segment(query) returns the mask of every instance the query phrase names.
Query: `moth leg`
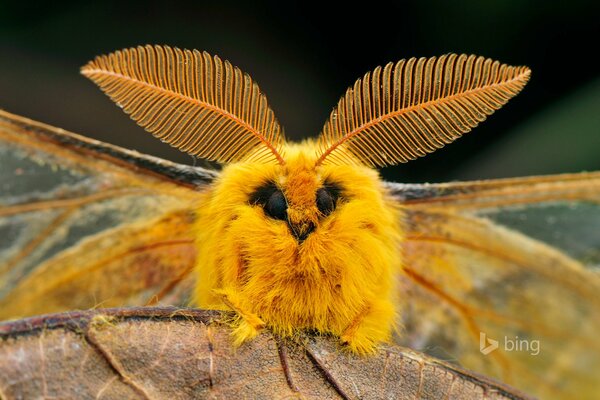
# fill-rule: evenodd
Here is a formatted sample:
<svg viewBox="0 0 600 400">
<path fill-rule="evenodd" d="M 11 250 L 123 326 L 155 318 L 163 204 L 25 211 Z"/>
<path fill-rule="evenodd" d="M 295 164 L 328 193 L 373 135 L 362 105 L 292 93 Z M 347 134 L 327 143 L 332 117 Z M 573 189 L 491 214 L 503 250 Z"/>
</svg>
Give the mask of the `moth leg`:
<svg viewBox="0 0 600 400">
<path fill-rule="evenodd" d="M 394 306 L 390 301 L 384 300 L 375 300 L 353 319 L 353 320 L 344 331 L 340 338 L 342 343 L 346 345 L 353 352 L 359 354 L 369 354 L 375 352 L 377 343 L 389 341 L 395 316 Z"/>
<path fill-rule="evenodd" d="M 220 296 L 224 304 L 236 313 L 239 318 L 233 331 L 234 341 L 234 345 L 239 346 L 244 342 L 257 336 L 261 329 L 265 327 L 264 321 L 256 314 L 246 310 L 242 305 L 242 299 L 238 292 L 232 289 L 223 289 L 219 290 L 215 290 L 215 293 Z"/>
</svg>

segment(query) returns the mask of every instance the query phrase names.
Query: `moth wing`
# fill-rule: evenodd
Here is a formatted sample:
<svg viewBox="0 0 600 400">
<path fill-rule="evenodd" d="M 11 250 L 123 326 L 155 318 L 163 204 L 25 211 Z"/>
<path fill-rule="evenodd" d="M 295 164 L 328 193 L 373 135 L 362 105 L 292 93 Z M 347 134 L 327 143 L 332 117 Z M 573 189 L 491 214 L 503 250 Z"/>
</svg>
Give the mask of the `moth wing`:
<svg viewBox="0 0 600 400">
<path fill-rule="evenodd" d="M 183 297 L 184 283 L 196 259 L 191 231 L 193 208 L 206 185 L 215 177 L 215 173 L 197 168 L 186 167 L 86 138 L 0 110 L 0 238 L 0 319 L 66 310 L 129 305 L 144 305 L 161 298 L 168 302 L 179 303 Z"/>
<path fill-rule="evenodd" d="M 497 180 L 466 183 L 411 185 L 390 184 L 389 189 L 405 210 L 405 240 L 403 248 L 405 275 L 401 282 L 408 293 L 403 315 L 405 331 L 399 339 L 400 343 L 461 364 L 480 373 L 495 377 L 542 398 L 563 398 L 574 392 L 592 398 L 600 389 L 596 374 L 600 369 L 600 346 L 596 337 L 600 327 L 600 277 L 597 269 L 600 264 L 600 172 Z"/>
</svg>

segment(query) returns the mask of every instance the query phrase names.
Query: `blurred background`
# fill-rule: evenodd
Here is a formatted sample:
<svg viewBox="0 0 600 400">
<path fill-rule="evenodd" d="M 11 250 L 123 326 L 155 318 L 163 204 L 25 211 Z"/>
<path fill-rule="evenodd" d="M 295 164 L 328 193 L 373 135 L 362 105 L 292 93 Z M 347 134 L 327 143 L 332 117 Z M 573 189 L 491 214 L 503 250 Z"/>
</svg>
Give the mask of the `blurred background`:
<svg viewBox="0 0 600 400">
<path fill-rule="evenodd" d="M 469 134 L 438 152 L 404 165 L 385 168 L 381 171 L 386 179 L 402 182 L 444 181 L 600 170 L 600 70 L 595 59 L 598 50 L 600 3 L 593 0 L 547 1 L 501 0 L 365 2 L 353 7 L 348 1 L 335 8 L 323 3 L 313 7 L 303 2 L 260 1 L 246 2 L 223 1 L 206 3 L 199 1 L 8 2 L 0 0 L 0 108 L 100 140 L 190 165 L 194 160 L 143 132 L 92 83 L 79 74 L 79 67 L 97 55 L 141 44 L 164 44 L 216 53 L 251 75 L 261 88 L 286 131 L 287 138 L 297 139 L 317 135 L 338 99 L 356 79 L 377 66 L 404 58 L 439 55 L 449 52 L 479 54 L 513 65 L 528 65 L 533 69 L 532 79 L 522 93 Z"/>
</svg>

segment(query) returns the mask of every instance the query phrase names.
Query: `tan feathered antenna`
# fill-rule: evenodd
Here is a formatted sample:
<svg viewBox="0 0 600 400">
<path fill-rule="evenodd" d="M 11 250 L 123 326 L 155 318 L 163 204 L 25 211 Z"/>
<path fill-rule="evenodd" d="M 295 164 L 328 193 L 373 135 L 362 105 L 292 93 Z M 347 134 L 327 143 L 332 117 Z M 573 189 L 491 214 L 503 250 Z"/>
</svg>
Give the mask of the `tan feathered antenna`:
<svg viewBox="0 0 600 400">
<path fill-rule="evenodd" d="M 229 63 L 205 52 L 182 50 L 166 46 L 148 45 L 114 52 L 108 55 L 99 56 L 81 68 L 82 74 L 94 81 L 101 89 L 140 125 L 157 137 L 182 151 L 195 156 L 224 163 L 246 160 L 266 162 L 273 161 L 283 164 L 282 147 L 285 140 L 282 129 L 268 105 L 265 97 L 251 78 Z"/>
<path fill-rule="evenodd" d="M 519 92 L 529 80 L 530 70 L 526 67 L 511 67 L 484 57 L 450 54 L 438 57 L 402 60 L 395 64 L 391 63 L 367 73 L 350 88 L 332 112 L 320 135 L 317 165 L 328 163 L 339 164 L 351 164 L 357 161 L 370 166 L 383 166 L 406 162 L 434 151 L 453 141 L 477 125 Z"/>
</svg>

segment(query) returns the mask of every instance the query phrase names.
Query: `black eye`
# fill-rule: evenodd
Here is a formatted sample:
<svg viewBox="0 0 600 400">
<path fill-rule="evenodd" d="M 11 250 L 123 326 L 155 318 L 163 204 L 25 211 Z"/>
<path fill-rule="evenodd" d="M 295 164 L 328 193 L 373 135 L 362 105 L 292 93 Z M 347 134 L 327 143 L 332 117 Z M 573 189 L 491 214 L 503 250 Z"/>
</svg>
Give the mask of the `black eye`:
<svg viewBox="0 0 600 400">
<path fill-rule="evenodd" d="M 287 220 L 287 203 L 285 198 L 283 194 L 280 190 L 276 190 L 269 198 L 267 203 L 264 207 L 266 214 L 275 219 L 282 220 Z"/>
<path fill-rule="evenodd" d="M 262 206 L 266 214 L 272 218 L 280 220 L 287 220 L 287 202 L 281 190 L 272 182 L 260 187 L 250 196 L 250 204 L 257 204 Z"/>
<path fill-rule="evenodd" d="M 341 188 L 335 184 L 326 183 L 323 187 L 317 190 L 316 195 L 316 203 L 317 207 L 323 216 L 327 216 L 335 210 L 337 200 L 341 192 Z"/>
</svg>

